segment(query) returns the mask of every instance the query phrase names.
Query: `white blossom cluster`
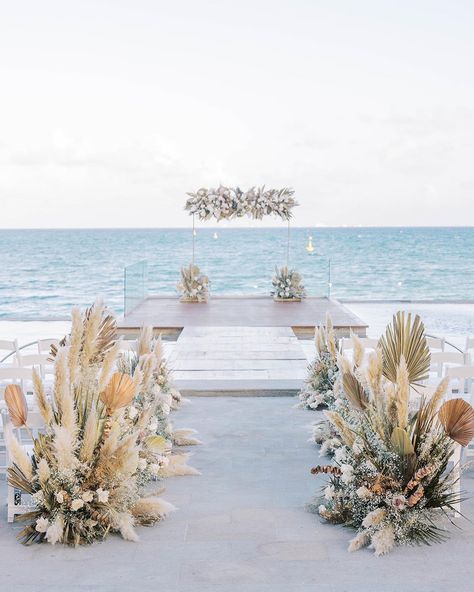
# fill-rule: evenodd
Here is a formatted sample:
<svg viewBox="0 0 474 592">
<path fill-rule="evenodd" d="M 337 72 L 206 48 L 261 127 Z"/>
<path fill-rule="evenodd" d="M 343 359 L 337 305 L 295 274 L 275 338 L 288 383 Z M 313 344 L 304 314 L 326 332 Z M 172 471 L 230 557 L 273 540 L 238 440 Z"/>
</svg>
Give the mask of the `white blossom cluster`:
<svg viewBox="0 0 474 592">
<path fill-rule="evenodd" d="M 283 299 L 287 300 L 304 298 L 306 294 L 305 288 L 302 282 L 302 276 L 294 270 L 290 270 L 285 266 L 281 268 L 275 267 L 275 275 L 272 280 L 272 284 L 273 288 L 271 293 L 279 299 Z"/>
</svg>

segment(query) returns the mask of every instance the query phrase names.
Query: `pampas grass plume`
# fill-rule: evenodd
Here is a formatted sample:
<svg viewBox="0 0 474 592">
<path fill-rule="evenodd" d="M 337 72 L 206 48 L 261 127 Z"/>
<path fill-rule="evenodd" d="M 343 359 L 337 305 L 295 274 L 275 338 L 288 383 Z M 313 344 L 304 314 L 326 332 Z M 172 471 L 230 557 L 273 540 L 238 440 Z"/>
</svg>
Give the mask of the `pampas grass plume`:
<svg viewBox="0 0 474 592">
<path fill-rule="evenodd" d="M 33 379 L 34 391 L 38 408 L 45 424 L 48 425 L 52 422 L 53 418 L 53 413 L 51 405 L 48 400 L 45 392 L 43 383 L 39 374 L 34 367 L 32 373 Z"/>
<path fill-rule="evenodd" d="M 23 447 L 18 440 L 9 424 L 6 425 L 5 432 L 5 439 L 8 451 L 12 461 L 16 464 L 28 480 L 32 480 L 33 474 L 31 460 Z"/>
</svg>

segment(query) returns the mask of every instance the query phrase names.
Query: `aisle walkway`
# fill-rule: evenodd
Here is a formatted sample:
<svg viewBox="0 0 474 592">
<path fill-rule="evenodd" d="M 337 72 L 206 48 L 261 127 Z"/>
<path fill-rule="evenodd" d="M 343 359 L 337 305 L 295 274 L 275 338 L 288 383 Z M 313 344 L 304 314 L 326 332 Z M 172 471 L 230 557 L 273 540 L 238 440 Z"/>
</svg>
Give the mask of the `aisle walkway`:
<svg viewBox="0 0 474 592">
<path fill-rule="evenodd" d="M 321 523 L 317 517 L 304 511 L 303 507 L 324 480 L 309 475 L 309 468 L 319 461 L 315 447 L 307 441 L 307 427 L 319 414 L 293 408 L 295 400 L 290 398 L 221 398 L 196 398 L 174 416 L 176 425 L 196 427 L 204 444 L 196 448 L 191 463 L 202 471 L 202 476 L 174 478 L 167 481 L 164 497 L 178 506 L 179 510 L 160 526 L 139 529 L 141 541 L 133 544 L 114 537 L 101 544 L 77 550 L 46 545 L 25 548 L 14 540 L 14 527 L 6 525 L 3 507 L 0 525 L 0 565 L 3 587 L 10 592 L 148 592 L 403 592 L 414 589 L 418 592 L 472 592 L 474 535 L 473 525 L 465 520 L 447 543 L 430 547 L 399 549 L 386 558 L 376 558 L 367 549 L 350 555 L 346 550 L 351 531 Z M 463 476 L 463 488 L 473 493 L 472 471 Z M 474 504 L 471 500 L 463 507 L 468 517 L 474 516 Z M 1 483 L 0 494 L 4 498 L 5 486 Z"/>
<path fill-rule="evenodd" d="M 216 395 L 231 394 L 259 396 L 294 395 L 300 390 L 307 372 L 307 360 L 299 342 L 291 327 L 192 327 L 184 327 L 169 362 L 174 371 L 174 379 L 178 388 L 185 394 L 200 395 Z"/>
</svg>

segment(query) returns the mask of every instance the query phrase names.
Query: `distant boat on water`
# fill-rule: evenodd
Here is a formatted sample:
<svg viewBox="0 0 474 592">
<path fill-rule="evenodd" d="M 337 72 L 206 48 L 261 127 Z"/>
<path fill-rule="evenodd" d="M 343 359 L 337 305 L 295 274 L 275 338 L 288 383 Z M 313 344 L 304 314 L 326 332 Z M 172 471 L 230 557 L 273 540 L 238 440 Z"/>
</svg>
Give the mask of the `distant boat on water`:
<svg viewBox="0 0 474 592">
<path fill-rule="evenodd" d="M 213 237 L 214 239 L 218 239 L 218 235 L 217 232 L 214 232 Z"/>
<path fill-rule="evenodd" d="M 312 241 L 312 236 L 309 236 L 307 245 L 306 246 L 306 250 L 308 254 L 312 254 L 314 251 L 314 247 Z"/>
</svg>

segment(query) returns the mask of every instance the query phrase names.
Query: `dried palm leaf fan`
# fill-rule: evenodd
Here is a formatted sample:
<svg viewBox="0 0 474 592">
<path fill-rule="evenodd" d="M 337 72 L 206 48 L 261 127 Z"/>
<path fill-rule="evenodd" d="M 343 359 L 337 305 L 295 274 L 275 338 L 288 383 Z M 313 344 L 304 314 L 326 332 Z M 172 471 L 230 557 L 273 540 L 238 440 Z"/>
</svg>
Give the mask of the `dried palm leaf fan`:
<svg viewBox="0 0 474 592">
<path fill-rule="evenodd" d="M 474 436 L 474 408 L 461 398 L 457 398 L 446 401 L 441 407 L 438 413 L 439 419 L 447 435 L 456 442 L 465 447 L 470 443 Z"/>
<path fill-rule="evenodd" d="M 385 333 L 380 339 L 378 345 L 382 349 L 383 363 L 383 375 L 393 383 L 397 383 L 397 369 L 399 368 L 402 356 L 405 358 L 408 374 L 408 380 L 410 384 L 415 384 L 429 377 L 430 354 L 425 335 L 424 326 L 419 316 L 415 316 L 412 323 L 412 313 L 398 312 L 393 317 L 392 323 L 388 325 Z"/>
<path fill-rule="evenodd" d="M 10 384 L 5 388 L 4 397 L 12 424 L 15 428 L 19 428 L 25 426 L 27 421 L 28 413 L 27 401 L 23 392 L 19 385 L 14 384 Z"/>
<path fill-rule="evenodd" d="M 359 381 L 357 379 L 352 372 L 343 372 L 343 389 L 353 408 L 357 409 L 359 411 L 364 411 L 367 406 L 369 401 L 368 397 Z"/>
<path fill-rule="evenodd" d="M 115 318 L 112 314 L 107 314 L 107 310 L 101 302 L 97 301 L 90 307 L 86 309 L 83 315 L 82 321 L 85 328 L 96 308 L 101 306 L 102 310 L 102 318 L 98 327 L 97 334 L 95 341 L 96 356 L 91 362 L 98 363 L 102 362 L 105 356 L 114 345 L 117 340 L 117 323 Z M 67 345 L 69 336 L 65 336 L 58 345 L 52 344 L 50 351 L 50 359 L 54 360 L 60 347 Z"/>
</svg>

